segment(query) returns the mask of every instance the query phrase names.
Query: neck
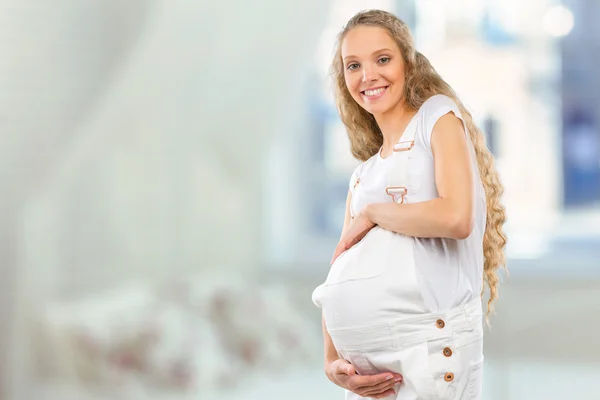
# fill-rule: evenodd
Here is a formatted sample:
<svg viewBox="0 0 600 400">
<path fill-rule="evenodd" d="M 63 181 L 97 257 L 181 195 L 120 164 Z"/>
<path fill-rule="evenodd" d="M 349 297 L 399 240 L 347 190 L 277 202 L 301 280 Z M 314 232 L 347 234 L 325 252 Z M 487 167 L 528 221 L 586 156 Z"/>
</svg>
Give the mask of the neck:
<svg viewBox="0 0 600 400">
<path fill-rule="evenodd" d="M 404 100 L 401 100 L 398 105 L 385 113 L 381 114 L 375 115 L 375 119 L 383 135 L 383 144 L 382 152 L 387 153 L 399 141 L 411 119 L 415 114 L 415 110 L 414 110 L 406 104 Z"/>
</svg>

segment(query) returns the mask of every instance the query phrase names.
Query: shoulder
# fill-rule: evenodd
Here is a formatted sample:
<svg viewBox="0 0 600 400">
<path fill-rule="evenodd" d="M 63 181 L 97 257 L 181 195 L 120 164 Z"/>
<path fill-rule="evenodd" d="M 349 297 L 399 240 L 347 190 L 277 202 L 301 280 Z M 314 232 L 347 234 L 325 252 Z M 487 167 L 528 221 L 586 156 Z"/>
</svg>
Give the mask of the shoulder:
<svg viewBox="0 0 600 400">
<path fill-rule="evenodd" d="M 431 137 L 435 126 L 439 123 L 439 128 L 444 128 L 444 126 L 458 125 L 464 127 L 464 123 L 462 115 L 458 106 L 453 99 L 445 95 L 434 95 L 424 102 L 420 109 L 421 117 L 421 128 L 420 133 L 424 142 L 429 149 L 431 146 Z M 451 113 L 454 115 L 447 115 Z"/>
<path fill-rule="evenodd" d="M 434 122 L 442 116 L 446 114 L 451 111 L 455 113 L 458 118 L 462 119 L 462 115 L 455 101 L 451 98 L 445 95 L 439 94 L 440 95 L 435 95 L 426 100 L 421 107 L 421 111 L 423 116 L 426 120 L 430 120 Z"/>
</svg>

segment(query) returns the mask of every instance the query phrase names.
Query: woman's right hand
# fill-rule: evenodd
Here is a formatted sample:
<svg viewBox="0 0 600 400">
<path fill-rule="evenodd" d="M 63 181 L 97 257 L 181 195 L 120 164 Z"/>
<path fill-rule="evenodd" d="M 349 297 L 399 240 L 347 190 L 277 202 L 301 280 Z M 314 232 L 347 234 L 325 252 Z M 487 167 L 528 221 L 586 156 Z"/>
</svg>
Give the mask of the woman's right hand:
<svg viewBox="0 0 600 400">
<path fill-rule="evenodd" d="M 325 367 L 327 377 L 335 384 L 360 396 L 380 399 L 395 394 L 394 386 L 401 382 L 403 376 L 393 373 L 384 373 L 373 375 L 358 375 L 353 365 L 347 361 L 342 359 L 337 360 L 327 363 Z"/>
</svg>

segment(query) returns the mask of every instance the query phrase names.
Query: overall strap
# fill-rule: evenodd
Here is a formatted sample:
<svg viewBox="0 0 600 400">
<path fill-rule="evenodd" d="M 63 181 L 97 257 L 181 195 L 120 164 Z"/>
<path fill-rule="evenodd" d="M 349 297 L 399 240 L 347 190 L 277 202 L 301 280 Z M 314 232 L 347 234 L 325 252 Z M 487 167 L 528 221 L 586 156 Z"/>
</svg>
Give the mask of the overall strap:
<svg viewBox="0 0 600 400">
<path fill-rule="evenodd" d="M 399 203 L 403 203 L 405 197 L 408 193 L 408 180 L 409 158 L 409 153 L 414 146 L 414 140 L 418 124 L 416 115 L 410 122 L 400 140 L 394 145 L 391 157 L 390 168 L 388 172 L 388 185 L 386 188 L 386 193 L 391 196 L 394 202 Z"/>
</svg>

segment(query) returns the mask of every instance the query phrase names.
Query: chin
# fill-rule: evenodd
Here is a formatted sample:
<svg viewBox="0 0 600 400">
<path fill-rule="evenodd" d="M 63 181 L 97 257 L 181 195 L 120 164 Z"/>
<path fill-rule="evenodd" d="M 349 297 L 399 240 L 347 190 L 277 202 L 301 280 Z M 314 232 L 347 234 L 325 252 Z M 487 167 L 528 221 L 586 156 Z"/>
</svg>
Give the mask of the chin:
<svg viewBox="0 0 600 400">
<path fill-rule="evenodd" d="M 390 110 L 392 108 L 388 105 L 375 105 L 377 106 L 361 104 L 363 105 L 360 105 L 369 113 L 374 115 L 383 114 Z"/>
</svg>

